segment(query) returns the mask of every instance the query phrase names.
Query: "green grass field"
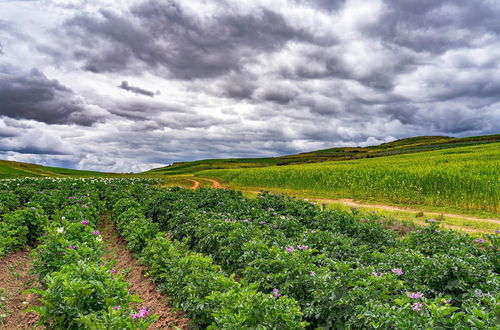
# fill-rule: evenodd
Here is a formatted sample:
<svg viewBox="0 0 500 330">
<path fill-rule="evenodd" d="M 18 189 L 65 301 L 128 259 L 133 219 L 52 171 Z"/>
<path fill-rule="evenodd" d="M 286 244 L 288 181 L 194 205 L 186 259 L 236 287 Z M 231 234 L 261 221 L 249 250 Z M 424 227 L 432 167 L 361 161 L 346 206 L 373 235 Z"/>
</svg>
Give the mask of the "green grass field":
<svg viewBox="0 0 500 330">
<path fill-rule="evenodd" d="M 28 177 L 69 177 L 110 177 L 123 176 L 123 174 L 115 173 L 110 173 L 91 171 L 78 170 L 45 166 L 34 164 L 10 161 L 0 160 L 0 179 L 5 178 Z"/>
<path fill-rule="evenodd" d="M 340 161 L 390 156 L 402 154 L 417 153 L 468 146 L 500 142 L 500 134 L 494 135 L 474 137 L 458 138 L 435 136 L 428 136 L 408 138 L 394 141 L 375 146 L 363 147 L 352 147 L 332 148 L 304 153 L 277 157 L 259 158 L 210 159 L 175 163 L 169 166 L 150 170 L 142 174 L 149 176 L 156 176 L 179 175 L 194 174 L 204 170 L 223 169 L 257 168 L 273 166 L 280 166 L 326 162 L 331 161 Z"/>
<path fill-rule="evenodd" d="M 318 196 L 343 197 L 378 200 L 411 205 L 433 205 L 498 212 L 500 208 L 500 142 L 480 145 L 441 150 L 374 158 L 300 165 L 280 166 L 261 168 L 213 170 L 200 172 L 198 176 L 214 178 L 240 187 L 271 188 L 282 188 Z"/>
</svg>

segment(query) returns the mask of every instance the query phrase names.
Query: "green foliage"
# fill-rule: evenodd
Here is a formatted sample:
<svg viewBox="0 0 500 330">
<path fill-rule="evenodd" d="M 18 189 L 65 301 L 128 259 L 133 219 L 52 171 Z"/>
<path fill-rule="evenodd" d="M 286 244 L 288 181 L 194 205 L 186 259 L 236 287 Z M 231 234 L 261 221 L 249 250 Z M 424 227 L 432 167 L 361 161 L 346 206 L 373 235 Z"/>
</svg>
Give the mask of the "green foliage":
<svg viewBox="0 0 500 330">
<path fill-rule="evenodd" d="M 238 186 L 285 189 L 315 194 L 330 195 L 335 194 L 358 198 L 372 198 L 385 200 L 395 203 L 432 205 L 491 211 L 496 212 L 500 210 L 500 143 L 493 143 L 484 145 L 457 148 L 452 151 L 436 151 L 361 160 L 260 168 L 204 171 L 198 175 L 215 178 Z"/>
<path fill-rule="evenodd" d="M 46 279 L 46 290 L 35 289 L 27 292 L 41 295 L 40 300 L 44 306 L 31 308 L 40 314 L 40 323 L 50 328 L 81 329 L 83 325 L 93 320 L 99 320 L 98 324 L 104 322 L 112 322 L 116 324 L 117 320 L 106 319 L 110 308 L 119 306 L 127 311 L 130 302 L 138 300 L 128 295 L 127 282 L 115 278 L 108 267 L 83 261 L 64 266 L 60 270 L 49 275 Z M 117 315 L 113 312 L 111 316 L 131 319 L 128 315 L 121 313 Z M 87 329 L 94 329 L 94 324 Z M 106 314 L 102 315 L 103 310 Z"/>
</svg>

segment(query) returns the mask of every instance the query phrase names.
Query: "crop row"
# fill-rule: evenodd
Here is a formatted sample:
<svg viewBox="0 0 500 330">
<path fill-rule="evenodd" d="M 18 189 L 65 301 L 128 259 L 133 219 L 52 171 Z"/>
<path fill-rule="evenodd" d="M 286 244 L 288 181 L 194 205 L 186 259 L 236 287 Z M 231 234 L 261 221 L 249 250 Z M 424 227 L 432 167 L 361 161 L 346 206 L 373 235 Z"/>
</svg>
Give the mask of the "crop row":
<svg viewBox="0 0 500 330">
<path fill-rule="evenodd" d="M 255 201 L 248 200 L 234 192 L 208 190 L 192 191 L 173 189 L 169 191 L 150 192 L 149 198 L 140 197 L 147 215 L 177 239 L 183 240 L 188 247 L 211 256 L 229 273 L 234 272 L 242 279 L 259 285 L 260 290 L 290 297 L 298 301 L 306 320 L 314 327 L 361 327 L 394 324 L 404 327 L 411 322 L 414 326 L 451 328 L 461 325 L 483 326 L 496 324 L 500 319 L 497 302 L 499 295 L 498 259 L 499 245 L 498 236 L 489 236 L 490 243 L 457 233 L 441 230 L 434 224 L 399 241 L 374 218 L 357 220 L 354 215 L 341 212 L 325 212 L 312 205 L 290 199 L 265 194 Z"/>
<path fill-rule="evenodd" d="M 31 289 L 25 293 L 34 293 L 40 296 L 41 306 L 33 306 L 28 309 L 40 314 L 40 324 L 50 328 L 81 329 L 111 328 L 136 329 L 145 329 L 154 321 L 156 317 L 147 317 L 148 311 L 144 309 L 136 311 L 131 307 L 140 301 L 138 297 L 129 295 L 127 282 L 112 269 L 103 258 L 105 252 L 101 235 L 96 229 L 99 211 L 105 206 L 95 188 L 95 183 L 82 181 L 70 181 L 60 182 L 56 187 L 51 185 L 53 181 L 31 181 L 29 186 L 21 180 L 21 184 L 8 191 L 9 200 L 17 200 L 19 209 L 8 212 L 2 216 L 1 228 L 6 229 L 2 233 L 7 239 L 2 241 L 6 251 L 22 248 L 26 243 L 37 247 L 32 250 L 33 270 L 39 277 L 41 288 Z M 31 191 L 33 198 L 22 200 L 23 191 Z"/>
<path fill-rule="evenodd" d="M 192 319 L 197 325 L 215 329 L 261 329 L 272 328 L 302 329 L 306 323 L 301 321 L 301 313 L 298 306 L 294 300 L 287 297 L 277 297 L 259 292 L 256 285 L 248 285 L 243 281 L 239 282 L 232 276 L 226 276 L 221 267 L 213 263 L 212 258 L 190 251 L 184 244 L 170 238 L 168 233 L 160 232 L 158 225 L 145 218 L 141 207 L 132 199 L 123 198 L 117 201 L 113 209 L 113 218 L 121 234 L 127 241 L 130 249 L 141 256 L 142 261 L 149 267 L 149 273 L 158 281 L 160 289 L 168 294 L 173 299 L 175 306 L 187 312 Z"/>
</svg>

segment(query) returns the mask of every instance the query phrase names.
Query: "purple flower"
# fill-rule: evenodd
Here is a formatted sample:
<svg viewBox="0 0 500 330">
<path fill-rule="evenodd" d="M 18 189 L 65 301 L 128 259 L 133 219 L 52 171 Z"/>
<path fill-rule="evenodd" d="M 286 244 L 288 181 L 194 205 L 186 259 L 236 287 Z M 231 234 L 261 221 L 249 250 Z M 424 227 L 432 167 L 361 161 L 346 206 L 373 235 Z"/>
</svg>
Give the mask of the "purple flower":
<svg viewBox="0 0 500 330">
<path fill-rule="evenodd" d="M 292 252 L 296 250 L 292 247 L 286 247 L 286 251 L 288 252 Z"/>
<path fill-rule="evenodd" d="M 115 310 L 119 310 L 123 307 L 119 306 L 116 306 L 112 308 Z"/>
<path fill-rule="evenodd" d="M 169 232 L 168 234 L 167 232 L 167 237 L 172 237 L 173 235 L 173 234 Z"/>
<path fill-rule="evenodd" d="M 307 250 L 308 248 L 308 246 L 304 245 L 299 245 L 296 247 L 300 250 Z"/>
<path fill-rule="evenodd" d="M 498 230 L 495 230 L 495 232 L 496 234 L 500 234 L 500 230 L 496 229 Z"/>
<path fill-rule="evenodd" d="M 89 225 L 89 221 L 83 220 L 82 219 L 81 224 L 85 226 Z"/>
<path fill-rule="evenodd" d="M 482 290 L 478 290 L 480 289 L 476 290 L 476 294 L 478 297 L 482 297 L 483 295 Z"/>
<path fill-rule="evenodd" d="M 250 221 L 248 219 L 244 219 L 240 222 L 247 223 Z"/>
<path fill-rule="evenodd" d="M 311 230 L 310 233 L 315 234 L 316 232 L 316 230 Z"/>
<path fill-rule="evenodd" d="M 134 314 L 135 313 L 130 314 L 131 318 L 134 320 L 138 318 L 142 318 L 146 316 L 150 312 L 145 308 L 141 308 L 138 313 Z"/>
<path fill-rule="evenodd" d="M 438 233 L 441 231 L 437 229 L 436 228 L 435 232 Z"/>
<path fill-rule="evenodd" d="M 100 235 L 100 232 L 98 231 L 92 231 L 92 234 L 95 235 Z"/>
<path fill-rule="evenodd" d="M 372 275 L 378 277 L 382 277 L 383 275 L 383 273 L 376 272 L 372 272 Z"/>
<path fill-rule="evenodd" d="M 402 274 L 404 273 L 402 269 L 398 268 L 394 268 L 390 271 L 393 273 L 397 275 L 398 276 L 404 275 Z"/>
<path fill-rule="evenodd" d="M 480 238 L 478 239 L 477 239 L 473 242 L 478 243 L 485 243 L 485 240 Z"/>
<path fill-rule="evenodd" d="M 419 303 L 414 303 L 412 306 L 412 310 L 415 311 L 421 311 L 421 307 L 423 307 L 423 305 Z"/>
<path fill-rule="evenodd" d="M 447 304 L 451 303 L 452 299 L 448 299 L 443 302 L 446 304 Z"/>
<path fill-rule="evenodd" d="M 437 221 L 435 220 L 437 219 L 435 219 L 431 218 L 433 219 L 428 219 L 427 221 L 432 223 Z"/>
<path fill-rule="evenodd" d="M 315 276 L 317 275 L 316 272 L 312 271 L 311 270 L 310 275 L 314 277 Z"/>
<path fill-rule="evenodd" d="M 274 297 L 278 297 L 282 295 L 280 294 L 278 289 L 276 287 L 275 289 L 274 287 L 273 292 Z"/>
<path fill-rule="evenodd" d="M 34 207 L 29 208 L 32 210 L 33 210 L 37 209 Z"/>
<path fill-rule="evenodd" d="M 76 197 L 70 196 L 69 195 L 68 199 L 74 199 Z"/>
<path fill-rule="evenodd" d="M 265 221 L 261 221 L 260 220 L 259 224 L 263 225 L 267 223 Z"/>
<path fill-rule="evenodd" d="M 68 245 L 67 248 L 74 250 L 76 249 L 76 246 Z"/>
<path fill-rule="evenodd" d="M 376 214 L 377 214 L 377 211 L 375 210 L 371 213 Z"/>
<path fill-rule="evenodd" d="M 412 293 L 406 292 L 407 296 L 413 299 L 420 299 L 424 297 L 424 294 L 420 292 Z"/>
<path fill-rule="evenodd" d="M 110 272 L 111 274 L 115 274 L 117 271 L 115 269 L 111 269 Z"/>
</svg>

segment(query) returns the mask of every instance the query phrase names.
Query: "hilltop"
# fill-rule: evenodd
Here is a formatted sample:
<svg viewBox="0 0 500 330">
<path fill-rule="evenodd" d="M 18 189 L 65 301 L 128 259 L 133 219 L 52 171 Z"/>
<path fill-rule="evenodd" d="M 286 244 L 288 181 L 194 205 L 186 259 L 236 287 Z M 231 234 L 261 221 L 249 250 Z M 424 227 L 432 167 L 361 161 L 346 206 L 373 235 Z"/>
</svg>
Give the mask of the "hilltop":
<svg viewBox="0 0 500 330">
<path fill-rule="evenodd" d="M 78 170 L 46 166 L 35 164 L 4 160 L 0 160 L 0 179 L 22 177 L 96 177 L 119 176 L 122 174 L 114 173 L 109 173 L 93 171 Z"/>
<path fill-rule="evenodd" d="M 180 162 L 164 167 L 154 169 L 141 173 L 145 175 L 179 175 L 195 173 L 206 170 L 222 169 L 253 168 L 275 166 L 293 165 L 358 159 L 380 157 L 411 153 L 421 152 L 477 145 L 488 143 L 500 142 L 500 134 L 494 135 L 478 136 L 459 138 L 444 136 L 424 136 L 401 139 L 375 146 L 361 147 L 344 147 L 332 148 L 297 154 L 276 157 L 260 158 L 241 158 L 219 159 L 210 159 L 187 162 Z"/>
</svg>

